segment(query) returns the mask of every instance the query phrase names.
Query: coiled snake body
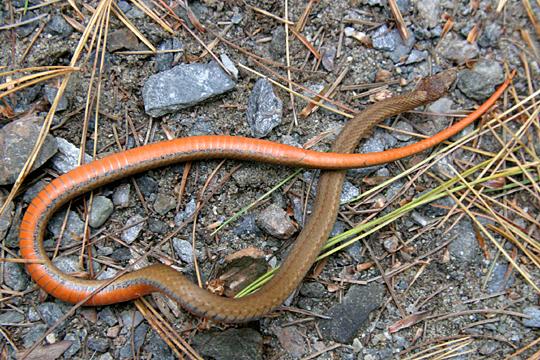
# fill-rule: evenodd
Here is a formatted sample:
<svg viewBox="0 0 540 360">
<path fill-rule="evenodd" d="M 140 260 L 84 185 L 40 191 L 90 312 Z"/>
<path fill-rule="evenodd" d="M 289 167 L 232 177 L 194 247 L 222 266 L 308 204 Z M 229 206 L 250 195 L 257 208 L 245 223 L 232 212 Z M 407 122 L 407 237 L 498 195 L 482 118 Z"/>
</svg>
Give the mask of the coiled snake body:
<svg viewBox="0 0 540 360">
<path fill-rule="evenodd" d="M 380 153 L 362 154 L 352 154 L 361 139 L 381 120 L 428 103 L 442 96 L 455 79 L 455 71 L 447 71 L 421 81 L 414 91 L 381 101 L 369 107 L 345 125 L 332 147 L 332 153 L 319 153 L 261 140 L 227 136 L 208 136 L 184 138 L 152 144 L 111 155 L 79 167 L 57 178 L 47 185 L 30 204 L 23 218 L 20 229 L 20 253 L 28 262 L 26 267 L 33 280 L 49 294 L 66 302 L 77 303 L 88 297 L 86 305 L 103 305 L 131 300 L 156 291 L 161 292 L 171 297 L 192 313 L 219 321 L 236 322 L 251 320 L 267 313 L 282 303 L 299 284 L 313 263 L 330 232 L 337 216 L 340 194 L 345 175 L 344 169 L 378 164 L 402 158 L 435 145 L 455 134 L 468 125 L 464 120 L 433 137 L 409 146 Z M 105 280 L 90 280 L 77 278 L 62 272 L 51 262 L 43 246 L 43 241 L 47 222 L 55 211 L 68 201 L 90 190 L 119 179 L 147 170 L 179 162 L 215 158 L 226 158 L 323 169 L 312 214 L 280 269 L 271 280 L 255 293 L 239 299 L 224 298 L 200 288 L 175 270 L 163 264 L 157 264 L 122 275 L 107 285 Z"/>
</svg>

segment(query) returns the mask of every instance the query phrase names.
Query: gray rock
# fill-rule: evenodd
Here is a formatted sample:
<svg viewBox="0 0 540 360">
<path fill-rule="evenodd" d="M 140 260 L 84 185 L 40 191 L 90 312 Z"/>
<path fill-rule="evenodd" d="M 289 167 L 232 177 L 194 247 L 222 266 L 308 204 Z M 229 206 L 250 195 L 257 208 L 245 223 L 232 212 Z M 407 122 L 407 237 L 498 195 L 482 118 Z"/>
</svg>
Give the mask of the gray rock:
<svg viewBox="0 0 540 360">
<path fill-rule="evenodd" d="M 95 351 L 100 352 L 104 352 L 108 350 L 110 346 L 109 341 L 108 339 L 91 335 L 90 335 L 87 341 L 87 345 L 89 349 Z"/>
<path fill-rule="evenodd" d="M 284 28 L 283 26 L 279 26 L 272 32 L 272 38 L 269 49 L 271 57 L 275 60 L 281 60 L 285 55 L 286 51 L 285 47 L 286 39 Z"/>
<path fill-rule="evenodd" d="M 175 238 L 172 241 L 174 250 L 178 257 L 184 262 L 188 264 L 193 264 L 194 261 L 193 256 L 193 249 L 192 245 L 189 241 L 181 239 Z"/>
<path fill-rule="evenodd" d="M 122 247 L 122 248 L 115 249 L 111 255 L 112 258 L 118 261 L 129 261 L 131 258 L 131 252 L 128 248 Z"/>
<path fill-rule="evenodd" d="M 51 159 L 52 167 L 57 171 L 62 174 L 67 172 L 73 169 L 78 166 L 79 148 L 65 139 L 57 136 L 56 141 L 58 145 L 58 153 Z M 85 163 L 88 163 L 92 161 L 92 157 L 85 153 Z"/>
<path fill-rule="evenodd" d="M 114 360 L 114 357 L 108 352 L 104 354 L 102 354 L 98 357 L 95 359 L 100 360 Z"/>
<path fill-rule="evenodd" d="M 67 37 L 72 34 L 73 30 L 73 29 L 64 18 L 60 15 L 54 15 L 51 19 L 47 25 L 47 31 L 52 34 L 55 35 L 59 35 L 63 37 Z"/>
<path fill-rule="evenodd" d="M 482 344 L 482 345 L 478 350 L 480 354 L 486 356 L 494 354 L 498 349 L 500 345 L 495 341 L 491 341 L 489 340 Z"/>
<path fill-rule="evenodd" d="M 16 27 L 15 29 L 16 33 L 19 38 L 24 38 L 28 37 L 32 34 L 39 24 L 39 21 L 33 21 L 28 24 L 21 26 Z M 29 20 L 39 15 L 37 12 L 31 11 L 27 11 L 25 15 L 24 13 L 19 21 Z"/>
<path fill-rule="evenodd" d="M 156 196 L 155 193 L 157 192 L 158 188 L 158 184 L 155 179 L 150 176 L 146 175 L 141 175 L 143 176 L 138 177 L 136 181 L 140 190 L 147 199 L 150 199 Z"/>
<path fill-rule="evenodd" d="M 259 138 L 263 137 L 269 134 L 272 129 L 281 124 L 282 120 L 282 102 L 274 93 L 271 83 L 265 79 L 261 78 L 256 81 L 249 98 L 246 114 L 248 123 L 250 127 L 252 135 Z"/>
<path fill-rule="evenodd" d="M 89 218 L 89 225 L 94 228 L 98 228 L 102 226 L 107 220 L 113 212 L 114 208 L 112 201 L 108 198 L 104 196 L 95 196 L 93 199 L 92 207 Z"/>
<path fill-rule="evenodd" d="M 132 7 L 129 3 L 129 2 L 122 0 L 118 1 L 117 4 L 118 6 L 122 12 L 127 13 Z"/>
<path fill-rule="evenodd" d="M 149 218 L 148 221 L 148 227 L 151 232 L 157 234 L 164 234 L 169 230 L 169 226 L 164 222 L 160 220 L 153 218 Z"/>
<path fill-rule="evenodd" d="M 49 183 L 43 180 L 40 180 L 38 181 L 27 188 L 23 196 L 23 201 L 28 204 L 29 203 L 37 196 L 37 194 Z"/>
<path fill-rule="evenodd" d="M 61 256 L 57 257 L 52 261 L 54 265 L 58 267 L 61 271 L 67 274 L 71 274 L 73 273 L 80 272 L 80 268 L 79 263 L 77 258 L 73 256 Z"/>
<path fill-rule="evenodd" d="M 58 91 L 58 88 L 55 87 L 48 84 L 44 85 L 44 90 L 47 101 L 52 105 L 54 101 Z M 63 111 L 67 109 L 69 105 L 69 102 L 66 96 L 66 93 L 64 92 L 58 103 L 56 110 L 59 111 Z"/>
<path fill-rule="evenodd" d="M 141 19 L 145 17 L 146 17 L 146 13 L 135 6 L 132 6 L 126 13 L 126 17 L 127 17 L 130 19 Z"/>
<path fill-rule="evenodd" d="M 223 53 L 220 55 L 220 59 L 225 68 L 229 71 L 230 75 L 236 80 L 238 79 L 239 72 L 234 63 L 229 57 L 227 54 Z"/>
<path fill-rule="evenodd" d="M 30 154 L 37 140 L 41 127 L 41 120 L 35 117 L 28 117 L 23 119 L 17 120 L 9 123 L 0 129 L 0 169 L 0 185 L 9 185 L 14 183 Z M 57 145 L 54 137 L 47 135 L 46 139 L 36 160 L 32 168 L 33 171 L 40 167 L 57 152 Z"/>
<path fill-rule="evenodd" d="M 449 252 L 452 258 L 460 262 L 469 263 L 476 259 L 479 254 L 479 250 L 475 232 L 471 220 L 468 218 L 463 218 L 452 230 L 445 235 L 444 241 L 451 238 L 455 239 L 449 244 Z"/>
<path fill-rule="evenodd" d="M 64 352 L 64 358 L 68 359 L 69 358 L 73 357 L 81 348 L 82 347 L 81 343 L 81 339 L 82 339 L 86 338 L 87 334 L 87 333 L 86 329 L 82 329 L 80 330 L 75 330 L 74 332 L 66 334 L 66 335 L 63 340 L 67 340 L 71 342 L 71 346 Z"/>
<path fill-rule="evenodd" d="M 477 62 L 471 70 L 467 69 L 460 72 L 457 84 L 458 88 L 468 97 L 477 100 L 482 101 L 488 98 L 493 92 L 495 87 L 504 81 L 504 73 L 501 64 L 495 61 L 487 60 L 484 59 Z"/>
<path fill-rule="evenodd" d="M 424 50 L 422 51 L 414 49 L 413 49 L 407 58 L 405 62 L 406 65 L 408 65 L 420 62 L 425 60 L 428 56 L 428 51 Z"/>
<path fill-rule="evenodd" d="M 156 196 L 156 199 L 153 206 L 155 211 L 160 215 L 164 215 L 176 207 L 176 200 L 177 199 L 172 196 L 167 195 L 160 193 Z"/>
<path fill-rule="evenodd" d="M 248 214 L 241 218 L 241 219 L 235 226 L 233 232 L 238 236 L 251 235 L 255 235 L 262 234 L 256 223 L 256 216 L 253 214 Z"/>
<path fill-rule="evenodd" d="M 440 0 L 425 0 L 423 1 L 417 1 L 416 6 L 418 13 L 418 17 L 423 25 L 428 28 L 433 28 L 439 23 L 440 19 L 441 8 L 440 4 Z"/>
<path fill-rule="evenodd" d="M 405 131 L 410 133 L 414 131 L 413 127 L 412 126 L 409 122 L 405 121 L 399 121 L 394 127 L 399 130 Z M 391 134 L 397 139 L 401 141 L 408 141 L 413 137 L 410 135 L 398 132 L 395 132 Z"/>
<path fill-rule="evenodd" d="M 60 305 L 56 303 L 52 302 L 47 302 L 37 305 L 37 309 L 41 317 L 45 322 L 48 326 L 52 326 L 64 315 L 64 311 Z M 60 324 L 60 328 L 65 328 L 65 323 Z"/>
<path fill-rule="evenodd" d="M 108 37 L 107 45 L 107 49 L 111 52 L 123 49 L 132 50 L 137 50 L 139 46 L 139 41 L 137 37 L 132 31 L 127 28 L 121 28 L 121 29 L 109 32 Z"/>
<path fill-rule="evenodd" d="M 343 187 L 340 197 L 340 201 L 342 204 L 350 201 L 355 198 L 360 194 L 360 190 L 358 188 L 348 181 L 345 181 Z"/>
<path fill-rule="evenodd" d="M 293 359 L 299 359 L 303 357 L 307 352 L 306 342 L 304 337 L 302 333 L 295 326 L 279 327 L 273 327 L 273 331 L 281 345 L 281 348 L 285 350 Z"/>
<path fill-rule="evenodd" d="M 0 241 L 4 239 L 8 233 L 11 225 L 14 212 L 14 206 L 12 201 L 7 206 L 4 214 L 0 218 Z M 7 193 L 1 190 L 0 191 L 0 207 L 5 203 L 6 196 L 7 198 Z"/>
<path fill-rule="evenodd" d="M 528 318 L 523 320 L 523 325 L 527 327 L 529 327 L 540 328 L 540 307 L 536 306 L 531 306 L 524 309 L 523 308 L 523 313 L 530 317 Z"/>
<path fill-rule="evenodd" d="M 196 203 L 194 198 L 192 198 L 186 205 L 184 210 L 177 213 L 174 220 L 177 225 L 181 224 L 183 222 L 193 215 L 196 209 Z"/>
<path fill-rule="evenodd" d="M 412 31 L 409 31 L 409 37 L 406 43 L 404 43 L 397 29 L 390 30 L 385 24 L 376 29 L 372 36 L 373 48 L 387 52 L 391 60 L 396 63 L 406 60 L 406 56 L 410 53 L 416 41 L 415 37 Z"/>
<path fill-rule="evenodd" d="M 494 22 L 490 22 L 483 30 L 480 35 L 478 39 L 478 43 L 481 47 L 485 48 L 492 47 L 498 47 L 498 44 L 502 35 L 502 26 Z"/>
<path fill-rule="evenodd" d="M 214 62 L 204 64 L 181 64 L 171 69 L 151 76 L 144 85 L 142 93 L 146 113 L 154 117 L 161 116 L 185 108 L 192 106 L 212 97 L 219 95 L 231 90 L 235 87 L 235 82 L 229 78 L 219 65 Z"/>
<path fill-rule="evenodd" d="M 452 33 L 448 33 L 441 41 L 440 45 L 438 48 L 440 55 L 450 61 L 453 61 L 459 64 L 463 63 L 478 56 L 478 47 L 475 43 L 471 44 L 457 35 Z"/>
<path fill-rule="evenodd" d="M 257 215 L 257 225 L 264 231 L 274 237 L 281 239 L 289 239 L 297 230 L 289 216 L 283 209 L 274 204 L 270 205 Z"/>
<path fill-rule="evenodd" d="M 348 255 L 352 257 L 352 258 L 356 263 L 360 263 L 364 262 L 365 259 L 362 255 L 362 247 L 359 241 L 357 241 L 352 244 L 346 248 L 346 251 Z"/>
<path fill-rule="evenodd" d="M 121 312 L 120 316 L 123 326 L 121 332 L 123 335 L 127 334 L 131 332 L 132 328 L 136 328 L 143 320 L 144 319 L 141 313 L 137 311 L 128 310 Z"/>
<path fill-rule="evenodd" d="M 152 354 L 155 359 L 166 360 L 174 360 L 175 358 L 170 348 L 161 338 L 156 332 L 152 330 L 149 335 L 148 335 L 143 348 L 145 352 Z"/>
<path fill-rule="evenodd" d="M 487 291 L 491 294 L 499 292 L 504 290 L 508 287 L 512 285 L 515 278 L 512 272 L 508 278 L 506 278 L 508 268 L 508 264 L 504 263 L 497 263 L 494 268 L 490 278 L 487 284 Z"/>
<path fill-rule="evenodd" d="M 48 326 L 44 324 L 34 324 L 24 336 L 23 334 L 23 345 L 26 349 L 30 347 L 47 331 L 48 327 Z"/>
<path fill-rule="evenodd" d="M 4 284 L 14 291 L 21 291 L 25 290 L 28 284 L 29 280 L 27 273 L 21 265 L 16 263 L 7 262 L 3 264 L 4 267 L 3 272 Z"/>
<path fill-rule="evenodd" d="M 367 320 L 370 312 L 380 307 L 382 303 L 385 289 L 383 285 L 373 282 L 366 286 L 352 286 L 343 299 L 343 302 L 332 307 L 326 314 L 330 319 L 320 320 L 320 328 L 324 337 L 342 343 L 350 343 Z"/>
<path fill-rule="evenodd" d="M 182 51 L 176 52 L 172 52 L 158 53 L 155 58 L 156 68 L 157 73 L 168 70 L 172 67 L 175 58 L 183 53 L 183 46 L 180 40 L 173 38 L 171 39 L 167 39 L 159 45 L 158 50 L 164 51 L 165 50 L 177 50 L 182 49 Z"/>
<path fill-rule="evenodd" d="M 448 117 L 444 115 L 434 115 L 430 114 L 429 117 L 430 121 L 418 124 L 417 125 L 422 131 L 426 135 L 431 136 L 442 130 L 448 126 Z M 444 97 L 434 102 L 427 107 L 427 112 L 435 114 L 447 114 L 451 112 L 454 102 L 450 98 Z"/>
<path fill-rule="evenodd" d="M 146 323 L 141 323 L 135 330 L 120 350 L 120 359 L 130 359 L 133 357 L 133 353 L 138 353 L 144 342 L 147 333 L 150 328 Z"/>
<path fill-rule="evenodd" d="M 322 56 L 321 62 L 324 68 L 328 71 L 333 71 L 335 66 L 335 59 L 337 52 L 337 51 L 336 47 L 332 46 L 326 46 L 321 50 Z"/>
<path fill-rule="evenodd" d="M 113 278 L 117 275 L 118 271 L 110 267 L 109 267 L 102 271 L 100 272 L 96 278 L 98 280 L 105 280 Z"/>
<path fill-rule="evenodd" d="M 205 358 L 210 358 L 224 360 L 263 360 L 263 337 L 255 330 L 248 328 L 241 328 L 239 329 L 231 328 L 221 332 L 211 331 L 196 334 L 193 338 L 193 345 L 199 354 Z"/>
<path fill-rule="evenodd" d="M 65 246 L 70 244 L 80 239 L 84 231 L 84 223 L 76 212 L 70 211 L 68 215 L 68 219 L 64 231 L 62 235 L 61 246 Z M 54 238 L 52 244 L 56 245 L 56 241 L 59 237 L 62 232 L 62 228 L 66 212 L 62 211 L 53 215 L 53 216 L 47 225 L 48 230 L 53 234 Z"/>
<path fill-rule="evenodd" d="M 11 310 L 6 311 L 0 314 L 0 326 L 8 326 L 8 324 L 15 324 L 23 322 L 25 318 L 23 314 L 17 311 Z"/>
<path fill-rule="evenodd" d="M 109 307 L 105 307 L 100 311 L 98 313 L 98 319 L 99 319 L 105 322 L 109 327 L 113 326 L 118 323 L 118 319 L 111 308 Z"/>
<path fill-rule="evenodd" d="M 305 297 L 316 298 L 320 298 L 324 297 L 326 293 L 326 289 L 325 286 L 318 282 L 306 282 L 308 283 L 303 283 L 300 289 L 300 294 Z"/>
<path fill-rule="evenodd" d="M 128 206 L 129 205 L 130 195 L 130 191 L 131 187 L 129 183 L 125 183 L 118 186 L 115 190 L 112 197 L 114 206 L 118 207 L 119 208 L 124 208 Z"/>
<path fill-rule="evenodd" d="M 138 214 L 137 214 L 130 218 L 126 222 L 126 226 L 127 228 L 123 231 L 121 235 L 121 239 L 128 244 L 133 243 L 137 238 L 142 230 L 146 226 L 146 221 L 144 221 L 144 217 Z"/>
</svg>

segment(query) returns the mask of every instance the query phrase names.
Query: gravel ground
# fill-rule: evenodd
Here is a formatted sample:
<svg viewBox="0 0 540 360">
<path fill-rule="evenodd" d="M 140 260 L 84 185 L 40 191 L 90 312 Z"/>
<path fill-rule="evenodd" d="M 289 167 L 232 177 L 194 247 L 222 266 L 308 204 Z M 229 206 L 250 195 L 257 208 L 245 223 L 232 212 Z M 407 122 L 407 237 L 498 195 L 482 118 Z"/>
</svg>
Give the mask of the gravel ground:
<svg viewBox="0 0 540 360">
<path fill-rule="evenodd" d="M 540 337 L 540 306 L 538 294 L 488 240 L 484 248 L 477 224 L 466 216 L 454 215 L 441 226 L 440 221 L 456 202 L 448 197 L 418 208 L 379 231 L 322 261 L 279 311 L 245 325 L 227 326 L 193 317 L 159 294 L 146 297 L 162 318 L 205 359 L 384 359 L 410 356 L 414 346 L 432 341 L 457 340 L 454 356 L 461 359 L 504 358 Z M 213 50 L 224 69 L 204 53 L 202 46 L 170 16 L 166 19 L 179 27 L 174 36 L 164 31 L 131 2 L 117 1 L 127 18 L 159 50 L 174 50 L 156 55 L 125 53 L 148 48 L 114 16 L 111 20 L 103 73 L 97 142 L 94 137 L 95 123 L 91 119 L 85 146 L 88 162 L 95 147 L 98 157 L 120 150 L 114 136 L 127 149 L 172 137 L 212 134 L 241 135 L 327 151 L 347 118 L 329 109 L 318 109 L 306 118 L 298 116 L 307 103 L 297 96 L 292 104 L 289 93 L 244 68 L 255 69 L 284 84 L 250 55 L 257 55 L 280 76 L 286 76 L 286 36 L 282 21 L 256 11 L 256 7 L 283 18 L 284 2 L 191 0 L 193 16 L 212 32 L 199 33 L 183 7 L 175 11 L 207 45 L 221 32 L 230 44 L 220 41 Z M 317 171 L 304 171 L 213 236 L 212 230 L 296 171 L 285 167 L 230 161 L 206 161 L 151 171 L 108 185 L 95 192 L 87 223 L 96 240 L 91 247 L 92 261 L 79 262 L 80 240 L 85 227 L 84 204 L 79 200 L 50 220 L 45 245 L 51 253 L 60 248 L 54 263 L 65 272 L 104 279 L 112 277 L 150 246 L 155 250 L 147 261 L 171 264 L 196 281 L 196 258 L 204 284 L 230 297 L 284 258 L 309 215 L 317 185 Z M 496 1 L 397 0 L 409 37 L 403 42 L 386 0 L 313 1 L 301 35 L 321 53 L 319 62 L 290 30 L 288 38 L 292 81 L 316 92 L 342 77 L 333 99 L 358 110 L 386 96 L 411 90 L 419 78 L 460 65 L 459 79 L 448 95 L 423 109 L 386 120 L 397 132 L 379 128 L 359 147 L 359 152 L 382 151 L 416 142 L 413 132 L 429 136 L 450 125 L 448 113 L 471 109 L 483 102 L 505 78 L 505 68 L 517 69 L 515 96 L 524 97 L 539 86 L 538 39 L 523 2 L 507 2 L 499 14 Z M 45 359 L 168 359 L 176 356 L 133 303 L 78 309 L 44 338 L 40 337 L 72 308 L 38 290 L 19 263 L 3 262 L 0 319 L 2 358 L 12 358 L 38 341 L 39 356 Z M 86 17 L 83 22 L 65 1 L 21 13 L 23 0 L 10 0 L 0 3 L 0 25 L 35 19 L 26 25 L 0 30 L 0 64 L 10 69 L 51 65 L 68 65 L 82 33 L 71 22 L 87 25 L 90 11 L 80 7 Z M 24 209 L 47 181 L 77 166 L 91 66 L 88 62 L 80 73 L 74 73 L 53 120 L 53 126 L 32 173 L 0 222 L 3 258 L 18 257 L 17 232 Z M 0 102 L 0 179 L 2 203 L 31 149 L 60 82 L 51 80 L 14 93 Z M 454 167 L 473 166 L 502 148 L 496 136 L 485 135 L 475 146 L 484 151 L 481 156 L 462 149 L 443 159 L 409 185 L 407 179 L 397 180 L 367 201 L 344 205 L 332 234 L 338 234 L 374 215 L 388 214 L 448 177 Z M 341 198 L 344 203 L 428 157 L 429 152 L 396 163 L 349 171 Z M 538 193 L 518 192 L 504 200 L 538 218 Z M 540 285 L 539 268 L 507 241 L 504 246 Z M 538 242 L 538 224 L 498 209 Z M 307 2 L 290 0 L 287 17 L 295 22 L 304 14 Z M 185 226 L 167 242 L 159 242 L 192 217 L 202 199 L 204 205 L 197 213 L 197 227 Z M 380 268 L 388 271 L 410 263 L 414 265 L 382 282 Z M 537 132 L 524 135 L 539 153 Z M 540 349 L 536 344 L 519 355 L 526 358 Z M 179 203 L 182 176 L 189 170 L 184 192 Z M 539 16 L 538 3 L 531 0 L 532 12 Z M 478 216 L 484 226 L 494 222 Z M 97 1 L 85 2 L 96 9 Z M 510 124 L 516 130 L 522 121 Z"/>
</svg>

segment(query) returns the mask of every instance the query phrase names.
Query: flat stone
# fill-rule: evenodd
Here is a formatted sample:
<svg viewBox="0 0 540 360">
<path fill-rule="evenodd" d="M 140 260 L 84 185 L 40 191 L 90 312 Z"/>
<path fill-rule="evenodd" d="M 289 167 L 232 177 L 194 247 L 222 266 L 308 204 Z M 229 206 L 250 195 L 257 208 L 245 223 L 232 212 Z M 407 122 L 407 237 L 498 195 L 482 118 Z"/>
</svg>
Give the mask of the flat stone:
<svg viewBox="0 0 540 360">
<path fill-rule="evenodd" d="M 89 225 L 94 228 L 98 228 L 102 226 L 108 219 L 114 210 L 113 202 L 108 198 L 104 196 L 95 196 L 93 199 L 92 208 L 90 214 L 89 221 Z"/>
<path fill-rule="evenodd" d="M 123 347 L 120 350 L 120 359 L 131 359 L 133 356 L 133 352 L 138 353 L 144 342 L 147 333 L 150 327 L 145 323 L 141 323 L 131 334 L 132 334 L 127 340 Z"/>
<path fill-rule="evenodd" d="M 523 308 L 523 313 L 529 316 L 529 318 L 527 319 L 523 319 L 523 325 L 527 327 L 529 327 L 540 328 L 540 307 L 536 306 L 531 306 L 524 309 Z"/>
<path fill-rule="evenodd" d="M 78 166 L 79 148 L 70 142 L 63 138 L 57 136 L 56 141 L 58 145 L 58 152 L 51 160 L 52 167 L 57 171 L 62 174 L 63 174 L 73 169 Z M 92 157 L 85 153 L 84 158 L 86 163 L 92 162 Z"/>
<path fill-rule="evenodd" d="M 457 35 L 450 32 L 441 40 L 440 46 L 438 46 L 438 51 L 440 55 L 450 61 L 453 61 L 459 64 L 465 63 L 465 62 L 478 56 L 479 51 L 476 43 L 471 44 L 466 40 Z"/>
<path fill-rule="evenodd" d="M 29 278 L 26 272 L 21 264 L 9 262 L 3 264 L 4 267 L 3 272 L 4 284 L 14 291 L 24 291 L 28 284 Z"/>
<path fill-rule="evenodd" d="M 274 93 L 271 83 L 265 79 L 261 78 L 257 80 L 248 100 L 248 105 L 246 113 L 248 123 L 250 127 L 253 136 L 259 138 L 263 137 L 269 134 L 272 129 L 281 124 L 282 120 L 282 102 Z"/>
<path fill-rule="evenodd" d="M 7 326 L 7 324 L 15 324 L 23 322 L 25 318 L 24 314 L 21 313 L 17 311 L 11 310 L 1 313 L 0 314 L 0 326 Z"/>
<path fill-rule="evenodd" d="M 36 117 L 30 116 L 9 123 L 0 129 L 0 169 L 0 185 L 9 185 L 14 183 L 28 158 L 38 138 L 41 127 L 42 120 Z M 57 152 L 57 145 L 54 138 L 48 134 L 37 158 L 32 167 L 32 172 L 40 167 Z"/>
<path fill-rule="evenodd" d="M 416 40 L 413 32 L 409 30 L 409 38 L 404 43 L 398 30 L 394 28 L 391 30 L 385 25 L 381 25 L 372 35 L 373 47 L 376 49 L 386 51 L 391 60 L 396 63 L 406 60 L 406 56 L 408 56 L 416 42 Z"/>
<path fill-rule="evenodd" d="M 293 326 L 286 327 L 275 327 L 273 331 L 281 345 L 282 349 L 283 349 L 294 359 L 298 359 L 305 355 L 307 351 L 306 344 L 304 337 L 297 327 Z"/>
<path fill-rule="evenodd" d="M 416 6 L 418 13 L 418 18 L 423 25 L 428 28 L 433 28 L 439 23 L 440 19 L 441 8 L 440 4 L 440 0 L 424 0 L 422 1 L 417 1 Z"/>
<path fill-rule="evenodd" d="M 464 94 L 470 98 L 480 101 L 487 99 L 494 91 L 496 86 L 500 84 L 504 81 L 504 73 L 502 65 L 496 61 L 486 60 L 484 59 L 477 62 L 471 70 L 467 69 L 460 72 L 458 78 L 457 86 Z"/>
<path fill-rule="evenodd" d="M 177 52 L 170 52 L 158 53 L 155 58 L 156 66 L 156 71 L 157 73 L 168 70 L 172 67 L 175 57 L 182 55 L 183 51 L 183 46 L 181 41 L 175 37 L 171 39 L 166 39 L 158 46 L 158 50 L 182 50 Z"/>
<path fill-rule="evenodd" d="M 445 235 L 444 241 L 451 238 L 455 239 L 449 244 L 449 252 L 451 257 L 459 262 L 469 263 L 474 261 L 480 255 L 476 233 L 473 227 L 472 221 L 465 216 L 454 228 Z"/>
<path fill-rule="evenodd" d="M 64 18 L 63 16 L 59 15 L 54 15 L 51 19 L 47 25 L 47 31 L 52 34 L 57 35 L 59 35 L 63 37 L 67 37 L 72 34 L 73 30 L 73 29 L 69 24 Z"/>
<path fill-rule="evenodd" d="M 203 101 L 231 90 L 235 87 L 235 83 L 221 68 L 216 62 L 211 62 L 206 64 L 180 64 L 169 70 L 150 76 L 145 83 L 142 91 L 144 104 L 146 113 L 153 117 L 157 117 L 183 109 L 190 107 Z"/>
<path fill-rule="evenodd" d="M 23 345 L 26 349 L 27 348 L 31 347 L 48 329 L 48 325 L 40 323 L 41 324 L 36 324 L 31 327 L 26 334 L 23 335 Z"/>
<path fill-rule="evenodd" d="M 108 350 L 110 346 L 109 341 L 108 339 L 91 335 L 87 340 L 87 344 L 88 348 L 94 351 L 100 352 L 104 352 Z"/>
<path fill-rule="evenodd" d="M 274 204 L 272 204 L 262 211 L 257 217 L 257 225 L 264 231 L 270 235 L 280 239 L 289 239 L 297 230 L 289 216 L 283 209 Z"/>
<path fill-rule="evenodd" d="M 37 305 L 37 309 L 42 318 L 48 326 L 53 326 L 64 314 L 64 309 L 58 304 L 54 302 L 47 302 Z M 60 328 L 64 328 L 66 325 L 65 323 L 60 325 Z"/>
<path fill-rule="evenodd" d="M 176 207 L 176 198 L 172 196 L 163 194 L 162 193 L 158 193 L 156 197 L 156 199 L 153 206 L 155 211 L 160 215 L 164 215 Z"/>
<path fill-rule="evenodd" d="M 209 331 L 196 334 L 193 338 L 193 345 L 199 354 L 205 358 L 210 358 L 224 360 L 263 360 L 263 337 L 255 330 L 248 328 L 241 328 L 239 329 L 231 328 L 224 331 Z"/>
<path fill-rule="evenodd" d="M 366 286 L 362 286 L 356 285 L 352 286 L 344 297 L 342 303 L 333 306 L 326 314 L 331 319 L 319 321 L 321 331 L 324 337 L 340 343 L 350 343 L 354 338 L 362 326 L 367 322 L 370 312 L 380 307 L 382 303 L 385 290 L 384 286 L 375 282 L 373 282 Z"/>
<path fill-rule="evenodd" d="M 68 219 L 65 227 L 63 233 L 62 232 L 62 229 L 66 213 L 64 210 L 60 212 L 55 214 L 48 223 L 47 226 L 48 230 L 53 234 L 53 242 L 54 246 L 61 233 L 62 235 L 61 245 L 65 246 L 77 241 L 82 237 L 84 230 L 84 223 L 76 212 L 70 211 L 68 215 Z"/>
<path fill-rule="evenodd" d="M 171 241 L 173 242 L 173 247 L 178 257 L 184 262 L 189 264 L 193 264 L 194 261 L 193 256 L 193 249 L 192 245 L 189 241 L 181 239 L 175 238 Z"/>
<path fill-rule="evenodd" d="M 136 240 L 140 233 L 146 225 L 146 221 L 144 221 L 144 217 L 138 214 L 137 214 L 127 220 L 125 224 L 127 228 L 123 231 L 121 235 L 121 239 L 125 242 L 129 244 L 133 243 Z"/>
<path fill-rule="evenodd" d="M 129 183 L 125 183 L 118 186 L 115 190 L 112 197 L 114 205 L 119 208 L 124 208 L 128 206 L 129 205 L 130 195 L 131 186 Z"/>
<path fill-rule="evenodd" d="M 139 41 L 137 37 L 127 28 L 124 28 L 117 30 L 108 33 L 107 49 L 112 52 L 123 49 L 132 50 L 136 50 L 139 45 Z"/>
<path fill-rule="evenodd" d="M 59 88 L 46 84 L 44 87 L 45 96 L 48 102 L 52 105 L 56 97 Z M 56 111 L 63 111 L 67 109 L 69 105 L 69 102 L 65 92 L 64 92 L 61 97 L 57 105 Z"/>
</svg>

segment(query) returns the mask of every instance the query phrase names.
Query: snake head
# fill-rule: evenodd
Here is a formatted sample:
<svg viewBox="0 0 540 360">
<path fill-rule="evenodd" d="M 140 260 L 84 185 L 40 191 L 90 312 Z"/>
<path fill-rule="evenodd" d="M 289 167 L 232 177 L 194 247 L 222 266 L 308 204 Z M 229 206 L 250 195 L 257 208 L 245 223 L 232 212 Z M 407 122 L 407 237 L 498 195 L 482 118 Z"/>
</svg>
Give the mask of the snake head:
<svg viewBox="0 0 540 360">
<path fill-rule="evenodd" d="M 425 91 L 430 101 L 436 100 L 443 96 L 449 90 L 451 86 L 455 81 L 457 77 L 458 70 L 456 68 L 452 68 L 433 75 L 425 78 L 420 81 L 416 87 L 416 91 Z"/>
</svg>

